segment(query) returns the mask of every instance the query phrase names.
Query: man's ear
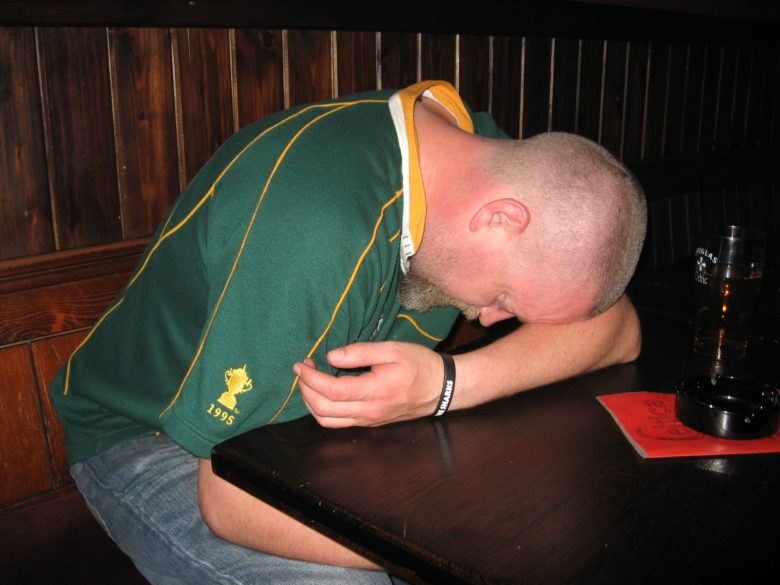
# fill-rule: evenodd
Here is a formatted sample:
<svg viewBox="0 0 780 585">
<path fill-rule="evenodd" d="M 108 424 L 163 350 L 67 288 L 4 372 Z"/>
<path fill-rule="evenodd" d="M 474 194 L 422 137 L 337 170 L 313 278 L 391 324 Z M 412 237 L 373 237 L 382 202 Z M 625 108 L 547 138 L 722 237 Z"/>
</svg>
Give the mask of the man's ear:
<svg viewBox="0 0 780 585">
<path fill-rule="evenodd" d="M 511 198 L 504 198 L 491 201 L 481 207 L 473 216 L 470 221 L 469 226 L 470 231 L 475 232 L 483 228 L 488 227 L 494 228 L 499 227 L 519 234 L 525 229 L 530 220 L 530 214 L 528 208 L 520 202 Z"/>
</svg>

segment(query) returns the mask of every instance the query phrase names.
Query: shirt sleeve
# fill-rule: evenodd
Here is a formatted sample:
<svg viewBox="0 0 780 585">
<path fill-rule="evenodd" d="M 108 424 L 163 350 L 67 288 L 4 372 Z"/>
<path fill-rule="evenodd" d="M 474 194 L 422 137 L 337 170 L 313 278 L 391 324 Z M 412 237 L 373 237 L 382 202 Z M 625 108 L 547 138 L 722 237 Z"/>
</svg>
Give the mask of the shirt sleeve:
<svg viewBox="0 0 780 585">
<path fill-rule="evenodd" d="M 375 330 L 379 288 L 398 258 L 376 251 L 389 240 L 385 226 L 391 214 L 400 214 L 397 194 L 380 192 L 356 198 L 366 185 L 381 185 L 383 181 L 359 180 L 356 187 L 323 157 L 305 168 L 301 166 L 306 157 L 298 156 L 279 167 L 271 184 L 264 179 L 251 185 L 251 173 L 237 173 L 236 184 L 227 176 L 213 197 L 226 199 L 223 206 L 213 205 L 209 222 L 210 239 L 205 252 L 209 286 L 208 311 L 198 347 L 178 392 L 162 414 L 163 431 L 199 456 L 208 457 L 211 445 L 252 428 L 307 415 L 291 365 L 309 356 L 324 370 L 335 373 L 323 357 L 328 350 L 358 341 L 368 341 Z M 253 204 L 242 209 L 230 198 L 234 188 L 258 193 Z M 329 147 L 319 143 L 318 150 Z"/>
</svg>

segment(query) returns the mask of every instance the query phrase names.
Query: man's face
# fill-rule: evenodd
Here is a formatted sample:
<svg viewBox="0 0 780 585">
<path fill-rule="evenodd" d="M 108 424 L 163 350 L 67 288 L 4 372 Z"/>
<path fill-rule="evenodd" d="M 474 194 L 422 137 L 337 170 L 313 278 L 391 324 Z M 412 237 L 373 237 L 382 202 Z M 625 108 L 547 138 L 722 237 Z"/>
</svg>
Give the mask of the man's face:
<svg viewBox="0 0 780 585">
<path fill-rule="evenodd" d="M 514 317 L 525 323 L 568 323 L 581 320 L 589 313 L 591 303 L 589 291 L 571 289 L 564 286 L 542 287 L 532 278 L 514 278 L 509 285 L 498 284 L 507 278 L 491 280 L 486 266 L 466 277 L 449 279 L 438 286 L 416 273 L 413 269 L 403 277 L 399 291 L 404 307 L 425 312 L 439 306 L 450 306 L 460 309 L 469 320 L 478 319 L 483 326 L 489 326 L 499 321 Z"/>
</svg>

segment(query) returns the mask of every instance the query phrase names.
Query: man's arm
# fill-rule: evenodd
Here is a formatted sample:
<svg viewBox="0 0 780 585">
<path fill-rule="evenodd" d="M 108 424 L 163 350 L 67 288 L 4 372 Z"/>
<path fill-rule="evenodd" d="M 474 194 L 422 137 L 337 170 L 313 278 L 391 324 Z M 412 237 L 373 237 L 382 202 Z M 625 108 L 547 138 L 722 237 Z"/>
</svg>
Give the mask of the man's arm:
<svg viewBox="0 0 780 585">
<path fill-rule="evenodd" d="M 565 325 L 525 324 L 510 334 L 481 349 L 456 356 L 457 376 L 451 409 L 467 408 L 502 397 L 618 363 L 631 361 L 638 356 L 641 340 L 638 317 L 629 300 L 624 296 L 612 308 L 595 318 Z M 321 425 L 330 427 L 357 426 L 373 426 L 430 415 L 434 410 L 440 394 L 442 375 L 441 359 L 435 352 L 414 344 L 394 342 L 357 343 L 331 352 L 327 356 L 332 366 L 345 369 L 370 366 L 370 371 L 361 375 L 336 377 L 317 370 L 315 364 L 309 360 L 296 364 L 294 368 L 300 379 L 299 383 L 306 405 Z"/>
<path fill-rule="evenodd" d="M 454 397 L 454 408 L 465 408 L 506 395 L 547 384 L 619 363 L 633 361 L 640 353 L 641 335 L 638 317 L 628 298 L 623 296 L 617 304 L 597 318 L 565 325 L 525 324 L 509 335 L 477 351 L 458 356 L 458 385 L 465 390 L 460 398 Z"/>
<path fill-rule="evenodd" d="M 362 569 L 378 569 L 376 565 L 359 555 L 213 474 L 210 460 L 200 459 L 198 490 L 201 513 L 207 525 L 219 537 L 239 545 L 283 557 Z"/>
</svg>

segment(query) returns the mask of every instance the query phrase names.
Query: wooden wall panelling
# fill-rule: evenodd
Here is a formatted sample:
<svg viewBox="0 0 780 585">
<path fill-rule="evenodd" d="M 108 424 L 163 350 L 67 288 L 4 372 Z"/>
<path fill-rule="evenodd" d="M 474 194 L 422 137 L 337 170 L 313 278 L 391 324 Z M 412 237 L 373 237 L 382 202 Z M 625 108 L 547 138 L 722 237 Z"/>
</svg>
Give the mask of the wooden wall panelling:
<svg viewBox="0 0 780 585">
<path fill-rule="evenodd" d="M 552 51 L 554 40 L 549 38 L 529 37 L 523 39 L 522 70 L 522 92 L 520 98 L 521 122 L 520 138 L 525 138 L 548 131 L 550 123 L 550 108 L 552 100 L 551 88 L 552 82 Z"/>
<path fill-rule="evenodd" d="M 618 158 L 622 157 L 626 93 L 626 86 L 627 54 L 629 47 L 628 43 L 624 41 L 610 41 L 605 43 L 604 86 L 600 139 L 600 143 Z"/>
<path fill-rule="evenodd" d="M 649 43 L 643 42 L 629 42 L 627 46 L 625 82 L 625 102 L 622 123 L 622 159 L 627 162 L 633 162 L 642 159 L 643 142 L 645 137 L 645 116 L 648 93 L 648 61 Z"/>
<path fill-rule="evenodd" d="M 681 154 L 694 154 L 698 153 L 703 93 L 705 54 L 705 47 L 701 45 L 690 45 L 688 54 L 686 83 L 684 97 L 684 111 L 682 127 L 681 148 Z"/>
<path fill-rule="evenodd" d="M 668 232 L 664 236 L 669 242 L 670 255 L 665 261 L 672 262 L 676 259 L 684 257 L 691 253 L 690 244 L 691 236 L 695 229 L 693 225 L 696 223 L 696 219 L 690 215 L 689 197 L 693 194 L 682 194 L 672 195 L 669 199 L 669 210 L 670 215 L 668 228 Z"/>
<path fill-rule="evenodd" d="M 753 50 L 753 55 L 750 79 L 750 87 L 746 112 L 744 136 L 744 143 L 747 147 L 760 145 L 760 126 L 763 116 L 766 103 L 765 86 L 766 52 L 757 47 Z"/>
<path fill-rule="evenodd" d="M 380 36 L 380 49 L 381 87 L 387 89 L 393 89 L 405 87 L 418 81 L 418 35 L 413 33 L 382 32 Z"/>
<path fill-rule="evenodd" d="M 755 226 L 759 226 L 766 232 L 771 233 L 771 217 L 772 209 L 771 202 L 764 187 L 767 183 L 766 179 L 757 181 L 749 181 L 745 186 L 745 191 L 743 196 L 747 202 L 747 224 Z"/>
<path fill-rule="evenodd" d="M 493 81 L 491 68 L 492 50 L 492 38 L 487 36 L 459 35 L 458 85 L 459 93 L 474 111 L 490 112 L 492 108 L 491 99 L 493 91 Z"/>
<path fill-rule="evenodd" d="M 682 132 L 685 116 L 686 91 L 688 78 L 688 68 L 689 46 L 677 43 L 669 45 L 668 49 L 666 70 L 667 74 L 665 104 L 665 115 L 664 136 L 661 155 L 666 157 L 680 155 L 682 151 Z"/>
<path fill-rule="evenodd" d="M 649 270 L 662 266 L 672 261 L 673 257 L 671 240 L 669 236 L 671 220 L 671 202 L 669 197 L 648 202 L 648 236 L 646 244 L 650 258 L 647 268 Z"/>
<path fill-rule="evenodd" d="M 288 107 L 330 98 L 334 95 L 332 63 L 331 38 L 330 32 L 317 30 L 291 30 L 287 32 L 288 92 Z"/>
<path fill-rule="evenodd" d="M 152 233 L 179 191 L 178 160 L 171 50 L 171 34 L 169 29 L 108 29 L 112 77 L 112 98 L 117 140 L 117 152 L 123 240 L 147 236 Z"/>
<path fill-rule="evenodd" d="M 128 278 L 129 273 L 116 273 L 70 282 L 66 281 L 49 286 L 0 294 L 0 345 L 8 344 L 91 326 L 124 285 Z"/>
<path fill-rule="evenodd" d="M 47 156 L 58 249 L 88 246 L 121 240 L 120 211 L 117 182 L 115 145 L 111 107 L 106 29 L 102 28 L 42 28 L 38 31 L 43 64 L 45 123 L 48 130 Z"/>
<path fill-rule="evenodd" d="M 420 52 L 421 63 L 420 67 L 421 73 L 421 79 L 438 79 L 450 82 L 451 84 L 456 85 L 456 36 L 451 34 L 442 34 L 426 33 L 421 35 Z"/>
<path fill-rule="evenodd" d="M 647 50 L 647 71 L 643 128 L 643 134 L 640 158 L 644 160 L 652 160 L 660 158 L 663 154 L 663 146 L 665 135 L 667 116 L 667 91 L 669 76 L 668 57 L 670 48 L 668 44 L 654 43 L 649 43 Z"/>
<path fill-rule="evenodd" d="M 778 58 L 780 51 L 771 52 L 763 52 L 764 60 L 761 79 L 761 105 L 760 114 L 757 119 L 756 140 L 756 146 L 770 146 L 773 142 L 773 124 L 777 107 L 777 97 L 778 83 L 777 79 L 778 67 Z"/>
<path fill-rule="evenodd" d="M 780 51 L 775 51 L 772 56 L 772 66 L 768 72 L 769 80 L 767 91 L 770 100 L 772 113 L 769 125 L 770 130 L 768 139 L 770 145 L 780 145 Z"/>
<path fill-rule="evenodd" d="M 753 47 L 738 47 L 737 52 L 735 72 L 733 80 L 734 85 L 733 114 L 731 118 L 730 133 L 728 144 L 728 149 L 736 150 L 743 147 L 745 143 L 745 124 L 750 88 Z"/>
<path fill-rule="evenodd" d="M 713 150 L 718 151 L 728 150 L 730 144 L 735 116 L 735 96 L 739 48 L 734 46 L 723 46 L 720 73 L 720 82 L 718 99 L 719 103 L 717 120 L 714 139 Z"/>
<path fill-rule="evenodd" d="M 703 230 L 711 230 L 720 225 L 724 225 L 734 220 L 727 212 L 727 208 L 724 195 L 724 191 L 722 187 L 708 187 L 710 188 L 700 190 L 701 225 Z"/>
<path fill-rule="evenodd" d="M 728 222 L 740 225 L 745 225 L 749 223 L 751 218 L 749 192 L 749 186 L 746 178 L 744 182 L 736 182 L 724 186 L 724 202 L 727 218 L 734 218 Z"/>
<path fill-rule="evenodd" d="M 697 140 L 695 152 L 705 153 L 714 152 L 718 117 L 721 113 L 721 109 L 724 105 L 721 99 L 723 93 L 721 83 L 723 60 L 723 47 L 715 46 L 705 46 L 704 51 L 704 60 L 702 76 L 702 86 L 701 107 Z"/>
<path fill-rule="evenodd" d="M 87 333 L 83 331 L 49 338 L 31 343 L 31 346 L 38 389 L 40 394 L 46 433 L 46 438 L 51 456 L 51 464 L 53 472 L 55 489 L 73 483 L 68 470 L 63 427 L 54 410 L 49 395 L 49 389 L 57 372 L 65 363 Z"/>
<path fill-rule="evenodd" d="M 591 39 L 582 39 L 580 43 L 579 68 L 579 97 L 577 107 L 577 124 L 575 129 L 577 133 L 594 141 L 599 141 L 602 112 L 602 96 L 604 88 L 603 82 L 605 42 Z"/>
<path fill-rule="evenodd" d="M 699 245 L 702 238 L 702 234 L 705 227 L 702 220 L 701 195 L 695 192 L 685 194 L 684 199 L 685 209 L 685 213 L 687 220 L 687 250 L 682 255 L 692 254 L 697 246 Z"/>
<path fill-rule="evenodd" d="M 236 29 L 232 31 L 235 56 L 235 90 L 237 105 L 238 127 L 242 127 L 283 109 L 284 103 L 283 44 L 281 30 L 268 30 Z"/>
<path fill-rule="evenodd" d="M 768 227 L 774 234 L 780 234 L 780 197 L 776 194 L 780 193 L 780 176 L 768 177 L 764 187 L 769 193 L 768 197 L 771 199 L 771 221 Z M 775 255 L 780 256 L 780 250 L 777 250 Z"/>
<path fill-rule="evenodd" d="M 341 31 L 333 33 L 336 37 L 337 72 L 337 95 L 342 96 L 377 89 L 379 80 L 378 74 L 376 33 L 366 32 Z"/>
<path fill-rule="evenodd" d="M 0 505 L 51 489 L 52 481 L 39 401 L 37 396 L 29 347 L 24 344 L 0 350 L 0 399 L 2 403 L 0 410 L 0 499 Z"/>
<path fill-rule="evenodd" d="M 3 302 L 4 294 L 42 288 L 71 281 L 117 273 L 129 273 L 136 264 L 140 255 L 148 243 L 148 238 L 125 241 L 124 242 L 75 250 L 70 250 L 0 262 L 0 309 L 4 306 Z"/>
<path fill-rule="evenodd" d="M 231 55 L 228 29 L 215 29 L 190 28 L 174 30 L 174 58 L 177 88 L 178 132 L 180 140 L 180 180 L 182 188 L 188 183 L 218 148 L 235 130 L 231 76 Z"/>
<path fill-rule="evenodd" d="M 580 41 L 576 39 L 553 39 L 553 58 L 551 96 L 552 101 L 549 124 L 550 130 L 555 131 L 575 132 L 578 120 L 577 116 L 578 112 L 580 72 Z"/>
<path fill-rule="evenodd" d="M 513 138 L 519 138 L 521 129 L 520 106 L 522 80 L 523 40 L 518 37 L 496 36 L 494 40 L 493 57 L 493 72 L 492 113 L 499 126 Z"/>
<path fill-rule="evenodd" d="M 54 242 L 47 176 L 43 129 L 41 115 L 41 97 L 37 69 L 34 31 L 30 28 L 0 28 L 0 260 L 49 252 L 54 249 Z"/>
</svg>

